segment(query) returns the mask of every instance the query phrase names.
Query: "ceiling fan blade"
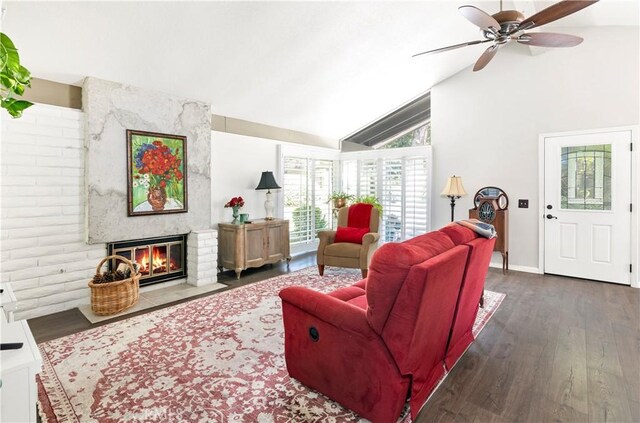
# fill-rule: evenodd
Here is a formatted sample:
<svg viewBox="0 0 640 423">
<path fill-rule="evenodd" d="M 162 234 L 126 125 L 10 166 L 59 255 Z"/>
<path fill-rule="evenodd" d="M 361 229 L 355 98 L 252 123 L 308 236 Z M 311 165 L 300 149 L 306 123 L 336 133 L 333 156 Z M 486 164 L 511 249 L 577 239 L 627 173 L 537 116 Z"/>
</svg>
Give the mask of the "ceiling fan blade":
<svg viewBox="0 0 640 423">
<path fill-rule="evenodd" d="M 549 47 L 573 47 L 583 42 L 583 38 L 576 36 L 566 34 L 550 33 L 531 33 L 529 34 L 524 34 L 517 38 L 517 42 L 523 44 L 534 46 Z"/>
<path fill-rule="evenodd" d="M 485 51 L 480 57 L 475 64 L 473 70 L 475 72 L 483 69 L 493 58 L 497 52 L 500 45 L 494 44 L 485 50 Z"/>
<path fill-rule="evenodd" d="M 520 29 L 529 29 L 549 23 L 562 18 L 589 6 L 597 2 L 599 0 L 563 0 L 551 6 L 550 6 L 522 21 L 519 26 Z"/>
<path fill-rule="evenodd" d="M 456 49 L 461 48 L 466 46 L 479 44 L 491 41 L 492 40 L 478 40 L 476 41 L 472 41 L 440 48 L 419 53 L 413 55 L 412 57 L 442 52 Z"/>
<path fill-rule="evenodd" d="M 462 6 L 458 9 L 463 16 L 472 23 L 482 29 L 489 30 L 493 32 L 497 32 L 501 27 L 497 20 L 490 15 L 480 9 L 469 5 L 465 5 L 467 6 Z"/>
</svg>

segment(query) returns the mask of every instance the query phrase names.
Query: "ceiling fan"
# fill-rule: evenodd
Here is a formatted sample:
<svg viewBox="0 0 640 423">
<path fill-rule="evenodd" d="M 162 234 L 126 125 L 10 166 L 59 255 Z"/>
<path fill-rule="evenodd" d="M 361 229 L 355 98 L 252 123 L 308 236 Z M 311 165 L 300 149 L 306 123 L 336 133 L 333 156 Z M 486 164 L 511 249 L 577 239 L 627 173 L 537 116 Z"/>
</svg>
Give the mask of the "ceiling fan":
<svg viewBox="0 0 640 423">
<path fill-rule="evenodd" d="M 599 0 L 563 0 L 525 19 L 523 14 L 515 10 L 502 10 L 502 0 L 500 0 L 500 12 L 490 15 L 476 7 L 469 5 L 459 7 L 460 13 L 469 21 L 480 28 L 484 39 L 449 46 L 423 52 L 413 55 L 413 57 L 447 51 L 467 46 L 491 42 L 491 46 L 487 48 L 474 65 L 473 72 L 483 69 L 492 60 L 499 48 L 512 41 L 527 45 L 546 47 L 572 47 L 581 43 L 584 38 L 566 34 L 536 32 L 538 33 L 525 33 L 524 31 L 543 25 L 562 18 L 576 12 L 597 2 Z"/>
</svg>

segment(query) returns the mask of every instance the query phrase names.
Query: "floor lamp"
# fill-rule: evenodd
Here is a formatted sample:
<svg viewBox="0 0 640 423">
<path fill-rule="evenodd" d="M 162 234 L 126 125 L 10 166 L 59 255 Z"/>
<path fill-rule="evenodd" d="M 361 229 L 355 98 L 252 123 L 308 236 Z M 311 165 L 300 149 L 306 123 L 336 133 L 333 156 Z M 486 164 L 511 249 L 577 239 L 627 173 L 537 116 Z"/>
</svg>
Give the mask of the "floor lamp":
<svg viewBox="0 0 640 423">
<path fill-rule="evenodd" d="M 258 190 L 267 190 L 266 196 L 265 207 L 266 217 L 265 215 L 265 220 L 272 220 L 273 216 L 274 204 L 272 200 L 272 196 L 271 189 L 278 189 L 282 188 L 276 182 L 272 171 L 264 171 L 262 173 L 260 181 L 258 185 L 255 189 Z"/>
<path fill-rule="evenodd" d="M 462 196 L 466 195 L 462 182 L 461 177 L 453 175 L 453 176 L 448 178 L 446 185 L 441 194 L 441 196 L 450 198 L 451 214 L 451 221 L 454 222 L 454 216 L 455 200 L 460 198 Z"/>
</svg>

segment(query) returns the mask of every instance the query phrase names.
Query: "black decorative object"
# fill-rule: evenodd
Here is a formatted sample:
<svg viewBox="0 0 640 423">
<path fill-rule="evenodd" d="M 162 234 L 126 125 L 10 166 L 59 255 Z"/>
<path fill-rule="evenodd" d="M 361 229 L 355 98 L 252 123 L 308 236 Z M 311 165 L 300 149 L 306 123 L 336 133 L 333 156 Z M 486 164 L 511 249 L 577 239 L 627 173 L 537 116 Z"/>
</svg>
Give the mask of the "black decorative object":
<svg viewBox="0 0 640 423">
<path fill-rule="evenodd" d="M 260 181 L 258 185 L 255 189 L 258 190 L 267 190 L 266 196 L 265 207 L 266 216 L 265 217 L 266 220 L 273 220 L 273 211 L 274 205 L 273 205 L 271 189 L 279 189 L 281 188 L 277 183 L 274 176 L 272 171 L 264 171 L 262 173 Z"/>
</svg>

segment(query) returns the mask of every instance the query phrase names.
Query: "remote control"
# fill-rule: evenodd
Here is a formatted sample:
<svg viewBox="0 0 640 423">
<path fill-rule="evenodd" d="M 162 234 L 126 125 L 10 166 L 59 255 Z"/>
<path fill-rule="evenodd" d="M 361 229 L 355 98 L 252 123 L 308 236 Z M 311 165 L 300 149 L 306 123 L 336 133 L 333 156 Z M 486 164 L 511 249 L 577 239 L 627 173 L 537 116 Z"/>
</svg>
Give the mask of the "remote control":
<svg viewBox="0 0 640 423">
<path fill-rule="evenodd" d="M 23 347 L 23 343 L 1 343 L 0 346 L 0 350 L 4 350 L 19 349 Z"/>
</svg>

